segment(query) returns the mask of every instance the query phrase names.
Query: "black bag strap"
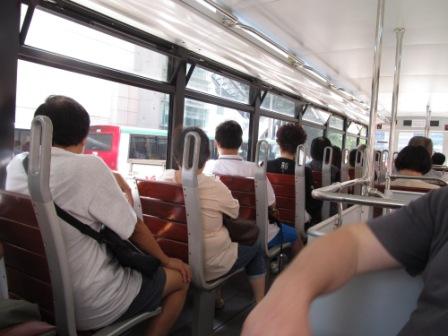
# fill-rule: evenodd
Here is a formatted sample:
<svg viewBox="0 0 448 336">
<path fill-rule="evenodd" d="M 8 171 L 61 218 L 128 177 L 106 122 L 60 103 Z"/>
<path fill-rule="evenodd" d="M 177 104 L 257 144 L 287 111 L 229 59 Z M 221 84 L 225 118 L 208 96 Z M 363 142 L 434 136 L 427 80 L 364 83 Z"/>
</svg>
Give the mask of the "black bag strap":
<svg viewBox="0 0 448 336">
<path fill-rule="evenodd" d="M 83 223 L 73 216 L 61 208 L 55 203 L 53 202 L 57 214 L 59 218 L 63 220 L 75 228 L 82 233 L 94 239 L 99 243 L 103 243 L 104 241 L 103 236 L 98 232 L 89 226 Z M 29 160 L 29 156 L 27 155 L 22 162 L 26 174 L 28 174 Z"/>
</svg>

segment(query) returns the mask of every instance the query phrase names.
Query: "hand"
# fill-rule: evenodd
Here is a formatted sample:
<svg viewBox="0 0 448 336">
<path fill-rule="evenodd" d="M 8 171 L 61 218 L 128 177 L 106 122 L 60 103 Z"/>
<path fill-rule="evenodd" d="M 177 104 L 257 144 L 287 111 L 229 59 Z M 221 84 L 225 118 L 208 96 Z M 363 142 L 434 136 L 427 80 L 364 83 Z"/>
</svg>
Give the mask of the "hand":
<svg viewBox="0 0 448 336">
<path fill-rule="evenodd" d="M 182 261 L 178 259 L 174 258 L 168 258 L 167 262 L 163 265 L 167 268 L 178 271 L 181 275 L 184 282 L 187 283 L 191 282 L 191 278 L 192 276 L 190 267 Z"/>
<path fill-rule="evenodd" d="M 297 300 L 287 288 L 275 287 L 275 282 L 274 285 L 263 300 L 253 309 L 244 323 L 241 335 L 244 336 L 259 336 L 257 335 L 272 336 L 278 335 L 287 336 L 311 336 L 308 315 L 308 306 L 299 304 L 300 300 Z"/>
<path fill-rule="evenodd" d="M 118 185 L 122 191 L 125 195 L 128 201 L 131 205 L 133 207 L 134 205 L 132 193 L 132 191 L 128 184 L 122 176 L 117 172 L 112 172 L 115 178 Z"/>
</svg>

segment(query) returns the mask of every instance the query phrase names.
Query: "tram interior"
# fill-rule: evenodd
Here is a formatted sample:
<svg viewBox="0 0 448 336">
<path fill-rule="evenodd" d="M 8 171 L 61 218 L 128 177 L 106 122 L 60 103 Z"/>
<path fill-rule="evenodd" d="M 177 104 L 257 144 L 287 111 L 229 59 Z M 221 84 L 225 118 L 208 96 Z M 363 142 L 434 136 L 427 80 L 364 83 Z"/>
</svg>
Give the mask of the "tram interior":
<svg viewBox="0 0 448 336">
<path fill-rule="evenodd" d="M 296 214 L 290 225 L 305 235 L 309 244 L 342 226 L 365 222 L 374 217 L 384 216 L 431 191 L 427 189 L 393 185 L 395 180 L 413 180 L 417 177 L 404 177 L 395 169 L 394 160 L 415 135 L 432 139 L 433 152 L 448 155 L 448 2 L 441 0 L 340 0 L 167 0 L 163 1 L 65 0 L 21 1 L 0 2 L 1 45 L 18 45 L 0 57 L 2 68 L 8 69 L 0 77 L 7 90 L 0 90 L 0 123 L 5 127 L 0 136 L 0 243 L 5 245 L 0 251 L 0 298 L 34 298 L 42 309 L 35 287 L 19 284 L 17 267 L 15 237 L 25 233 L 10 228 L 18 219 L 7 218 L 6 167 L 13 156 L 43 145 L 45 136 L 33 139 L 30 131 L 35 109 L 50 95 L 62 95 L 74 98 L 88 110 L 92 127 L 88 154 L 100 156 L 112 170 L 117 170 L 133 188 L 136 212 L 146 216 L 140 181 L 149 181 L 175 165 L 173 135 L 177 128 L 194 126 L 203 129 L 211 141 L 212 159 L 218 158 L 214 129 L 225 120 L 234 120 L 241 126 L 243 143 L 239 153 L 243 159 L 256 162 L 271 160 L 281 155 L 275 132 L 286 123 L 299 123 L 308 137 L 296 153 L 297 166 L 303 167 L 311 161 L 311 145 L 314 139 L 324 136 L 342 151 L 339 182 L 331 181 L 331 163 L 325 155 L 312 196 L 323 201 L 322 220 L 304 232 L 304 205 L 296 203 L 305 198 L 302 185 L 292 181 L 292 212 Z M 422 284 L 421 277 L 410 278 L 402 269 L 360 276 L 340 290 L 315 301 L 309 314 L 314 335 L 382 335 L 398 333 L 414 309 Z M 206 313 L 197 308 L 196 294 L 191 291 L 171 335 L 238 335 L 254 304 L 247 279 L 240 273 L 223 282 L 224 308 Z M 447 165 L 432 165 L 441 175 L 421 180 L 443 187 L 448 182 Z M 275 259 L 267 259 L 268 287 L 281 273 Z M 59 335 L 71 327 L 57 325 L 51 317 L 46 321 L 56 325 Z M 356 156 L 354 165 L 348 164 L 351 150 Z M 113 126 L 115 133 L 99 130 L 105 126 Z M 51 256 L 43 252 L 51 271 Z M 304 176 L 304 170 L 296 169 L 296 177 Z M 30 266 L 32 276 L 42 271 Z M 44 306 L 42 317 L 46 320 L 48 307 Z M 57 290 L 46 282 L 50 293 Z M 49 308 L 56 312 L 58 301 Z M 41 224 L 42 218 L 38 215 L 34 222 Z M 269 151 L 259 150 L 264 143 Z M 201 320 L 197 311 L 205 314 Z"/>
</svg>

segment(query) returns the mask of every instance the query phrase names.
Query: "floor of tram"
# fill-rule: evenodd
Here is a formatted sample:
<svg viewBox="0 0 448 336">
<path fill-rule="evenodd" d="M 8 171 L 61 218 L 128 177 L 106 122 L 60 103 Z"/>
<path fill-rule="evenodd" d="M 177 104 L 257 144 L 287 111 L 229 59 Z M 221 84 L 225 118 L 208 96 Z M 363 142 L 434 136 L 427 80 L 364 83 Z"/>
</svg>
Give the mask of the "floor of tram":
<svg viewBox="0 0 448 336">
<path fill-rule="evenodd" d="M 244 273 L 240 273 L 227 281 L 223 287 L 223 295 L 225 302 L 223 310 L 215 310 L 214 327 L 213 325 L 213 336 L 228 336 L 239 335 L 241 330 L 242 324 L 252 308 L 254 303 L 252 297 L 252 293 L 247 278 Z M 191 325 L 193 311 L 192 298 L 190 296 L 179 319 L 174 328 L 174 332 L 171 333 L 172 336 L 192 336 Z"/>
</svg>

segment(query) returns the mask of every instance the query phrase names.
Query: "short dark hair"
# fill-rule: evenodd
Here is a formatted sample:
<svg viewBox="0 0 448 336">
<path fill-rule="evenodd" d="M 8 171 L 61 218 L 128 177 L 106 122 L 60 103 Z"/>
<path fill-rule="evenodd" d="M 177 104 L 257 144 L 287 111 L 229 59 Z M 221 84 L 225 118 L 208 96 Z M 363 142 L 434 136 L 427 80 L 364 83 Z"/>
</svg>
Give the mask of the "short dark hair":
<svg viewBox="0 0 448 336">
<path fill-rule="evenodd" d="M 358 151 L 355 147 L 355 149 L 350 150 L 349 155 L 349 165 L 353 168 L 355 167 L 356 161 L 357 150 Z"/>
<path fill-rule="evenodd" d="M 445 155 L 441 153 L 437 152 L 433 154 L 432 159 L 432 163 L 436 165 L 443 165 L 446 159 Z"/>
<path fill-rule="evenodd" d="M 282 126 L 276 131 L 277 142 L 282 150 L 292 154 L 295 154 L 297 147 L 305 142 L 307 137 L 306 133 L 300 124 L 296 123 L 288 123 Z"/>
<path fill-rule="evenodd" d="M 215 134 L 215 140 L 220 147 L 227 149 L 238 149 L 242 144 L 242 139 L 243 131 L 241 127 L 237 122 L 232 120 L 227 121 L 223 122 L 216 127 Z"/>
<path fill-rule="evenodd" d="M 322 161 L 323 159 L 324 151 L 326 147 L 332 147 L 331 142 L 328 138 L 324 137 L 318 137 L 312 140 L 311 146 L 310 153 L 313 160 Z"/>
<path fill-rule="evenodd" d="M 186 127 L 188 128 L 180 129 L 176 130 L 174 137 L 174 158 L 179 167 L 183 166 L 182 165 L 184 146 L 185 140 L 187 133 L 192 132 L 196 132 L 200 137 L 201 142 L 199 155 L 198 168 L 201 169 L 205 166 L 205 164 L 210 157 L 210 146 L 209 139 L 206 134 L 203 130 L 197 127 Z"/>
<path fill-rule="evenodd" d="M 428 152 L 424 147 L 420 146 L 406 146 L 399 152 L 395 160 L 395 166 L 398 171 L 405 169 L 415 171 L 420 173 L 424 175 L 431 170 L 431 159 Z"/>
<path fill-rule="evenodd" d="M 44 103 L 39 106 L 36 110 L 34 116 L 40 115 L 49 117 L 53 125 L 53 144 L 64 147 L 79 145 L 87 136 L 89 132 L 90 120 L 88 113 L 78 102 L 71 98 L 65 96 L 53 95 L 47 98 Z"/>
<path fill-rule="evenodd" d="M 340 169 L 342 161 L 342 153 L 341 148 L 335 145 L 333 145 L 332 148 L 333 148 L 332 161 L 332 165 L 333 165 Z"/>
<path fill-rule="evenodd" d="M 408 145 L 411 146 L 421 146 L 425 148 L 429 154 L 430 155 L 434 154 L 433 153 L 433 144 L 431 139 L 423 136 L 413 136 L 409 141 Z"/>
</svg>

